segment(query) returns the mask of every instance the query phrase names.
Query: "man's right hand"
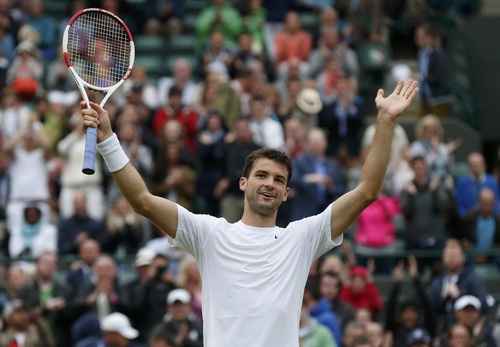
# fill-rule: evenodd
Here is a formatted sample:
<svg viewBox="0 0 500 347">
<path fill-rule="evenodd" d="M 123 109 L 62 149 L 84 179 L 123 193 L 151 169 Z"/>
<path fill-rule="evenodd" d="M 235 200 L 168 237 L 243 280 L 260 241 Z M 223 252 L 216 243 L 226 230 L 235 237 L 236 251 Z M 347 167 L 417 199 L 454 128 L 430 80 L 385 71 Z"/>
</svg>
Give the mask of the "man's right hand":
<svg viewBox="0 0 500 347">
<path fill-rule="evenodd" d="M 99 105 L 90 101 L 90 109 L 88 109 L 85 100 L 80 103 L 83 118 L 82 129 L 85 133 L 88 127 L 98 127 L 97 143 L 101 143 L 113 135 L 111 125 L 107 111 Z"/>
</svg>

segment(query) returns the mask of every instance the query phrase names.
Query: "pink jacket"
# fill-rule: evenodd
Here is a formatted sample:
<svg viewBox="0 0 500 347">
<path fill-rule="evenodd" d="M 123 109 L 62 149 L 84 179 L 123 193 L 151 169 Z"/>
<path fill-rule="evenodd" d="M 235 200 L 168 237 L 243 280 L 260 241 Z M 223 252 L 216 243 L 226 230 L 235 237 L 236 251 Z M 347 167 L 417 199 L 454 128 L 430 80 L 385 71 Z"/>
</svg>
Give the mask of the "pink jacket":
<svg viewBox="0 0 500 347">
<path fill-rule="evenodd" d="M 383 196 L 363 211 L 357 220 L 358 224 L 358 228 L 355 233 L 354 238 L 355 244 L 373 247 L 384 247 L 392 245 L 395 240 L 395 236 L 396 226 L 393 221 L 394 216 L 401 215 L 399 203 L 396 198 Z"/>
</svg>

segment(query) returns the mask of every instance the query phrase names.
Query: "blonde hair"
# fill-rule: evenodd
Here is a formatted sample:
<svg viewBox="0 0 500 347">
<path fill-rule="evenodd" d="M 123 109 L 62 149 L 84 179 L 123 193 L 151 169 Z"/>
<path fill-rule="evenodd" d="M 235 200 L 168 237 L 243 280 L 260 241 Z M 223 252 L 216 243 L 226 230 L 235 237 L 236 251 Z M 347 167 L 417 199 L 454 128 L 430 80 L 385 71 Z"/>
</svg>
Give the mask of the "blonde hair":
<svg viewBox="0 0 500 347">
<path fill-rule="evenodd" d="M 415 133 L 416 139 L 423 139 L 424 137 L 424 128 L 429 126 L 437 128 L 437 132 L 440 139 L 442 138 L 443 134 L 443 128 L 440 120 L 436 115 L 432 114 L 428 114 L 418 121 L 418 122 L 415 129 Z"/>
<path fill-rule="evenodd" d="M 179 269 L 175 280 L 175 284 L 180 288 L 185 288 L 189 281 L 189 267 L 193 264 L 197 266 L 195 258 L 189 256 L 184 258 L 181 262 L 179 266 Z M 199 285 L 201 286 L 201 277 Z"/>
</svg>

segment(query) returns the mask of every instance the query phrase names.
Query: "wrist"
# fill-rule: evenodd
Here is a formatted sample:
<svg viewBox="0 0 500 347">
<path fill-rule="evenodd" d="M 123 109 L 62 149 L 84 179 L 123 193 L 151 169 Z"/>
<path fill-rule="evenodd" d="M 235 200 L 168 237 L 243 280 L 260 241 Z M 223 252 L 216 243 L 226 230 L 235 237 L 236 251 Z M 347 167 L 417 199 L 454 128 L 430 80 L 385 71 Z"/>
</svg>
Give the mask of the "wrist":
<svg viewBox="0 0 500 347">
<path fill-rule="evenodd" d="M 101 154 L 108 168 L 112 173 L 121 170 L 129 161 L 128 157 L 123 150 L 118 140 L 117 136 L 113 133 L 112 135 L 97 145 L 97 148 Z"/>
</svg>

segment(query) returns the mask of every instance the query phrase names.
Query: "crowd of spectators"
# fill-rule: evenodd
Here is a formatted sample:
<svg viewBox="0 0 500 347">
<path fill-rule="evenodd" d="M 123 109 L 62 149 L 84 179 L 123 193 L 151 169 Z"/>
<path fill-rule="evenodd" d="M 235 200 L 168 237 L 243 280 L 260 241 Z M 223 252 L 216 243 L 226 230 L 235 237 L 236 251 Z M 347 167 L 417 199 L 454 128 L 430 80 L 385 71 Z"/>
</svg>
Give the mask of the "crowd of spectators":
<svg viewBox="0 0 500 347">
<path fill-rule="evenodd" d="M 305 290 L 300 322 L 301 347 L 353 346 L 500 346 L 500 317 L 491 320 L 494 301 L 482 280 L 474 273 L 475 265 L 500 266 L 500 257 L 493 252 L 500 247 L 500 197 L 497 177 L 487 173 L 484 156 L 476 151 L 467 156 L 467 173 L 455 173 L 454 152 L 461 144 L 459 139 L 447 143 L 441 120 L 451 114 L 444 32 L 425 15 L 442 11 L 456 19 L 476 13 L 475 1 L 421 1 L 263 0 L 239 1 L 213 0 L 200 10 L 194 25 L 197 40 L 189 59 L 176 59 L 170 74 L 152 79 L 146 66 L 137 65 L 123 87 L 114 94 L 106 106 L 123 149 L 153 194 L 169 199 L 194 212 L 224 217 L 232 223 L 240 220 L 244 200 L 238 184 L 245 157 L 259 147 L 279 148 L 295 160 L 288 200 L 278 214 L 279 226 L 321 212 L 327 205 L 356 185 L 375 132 L 369 121 L 373 87 L 384 87 L 384 76 L 389 75 L 390 48 L 384 23 L 391 23 L 420 7 L 420 16 L 414 17 L 416 68 L 402 77 L 420 79 L 422 94 L 415 134 L 407 134 L 401 125 L 396 127 L 390 163 L 380 199 L 365 210 L 349 230 L 341 247 L 313 264 Z M 0 0 L 0 258 L 2 262 L 0 274 L 0 346 L 155 346 L 202 346 L 201 278 L 192 256 L 171 246 L 161 230 L 131 209 L 98 156 L 94 176 L 81 173 L 85 137 L 81 130 L 80 96 L 57 47 L 68 17 L 59 22 L 44 10 L 43 0 Z M 185 30 L 186 1 L 163 1 L 73 0 L 70 14 L 91 6 L 104 8 L 120 16 L 136 36 L 174 37 Z M 386 296 L 377 289 L 375 276 L 393 274 L 393 286 Z M 402 293 L 406 269 L 415 293 Z M 302 24 L 303 14 L 316 14 L 314 28 Z M 101 96 L 89 91 L 92 100 Z"/>
</svg>

